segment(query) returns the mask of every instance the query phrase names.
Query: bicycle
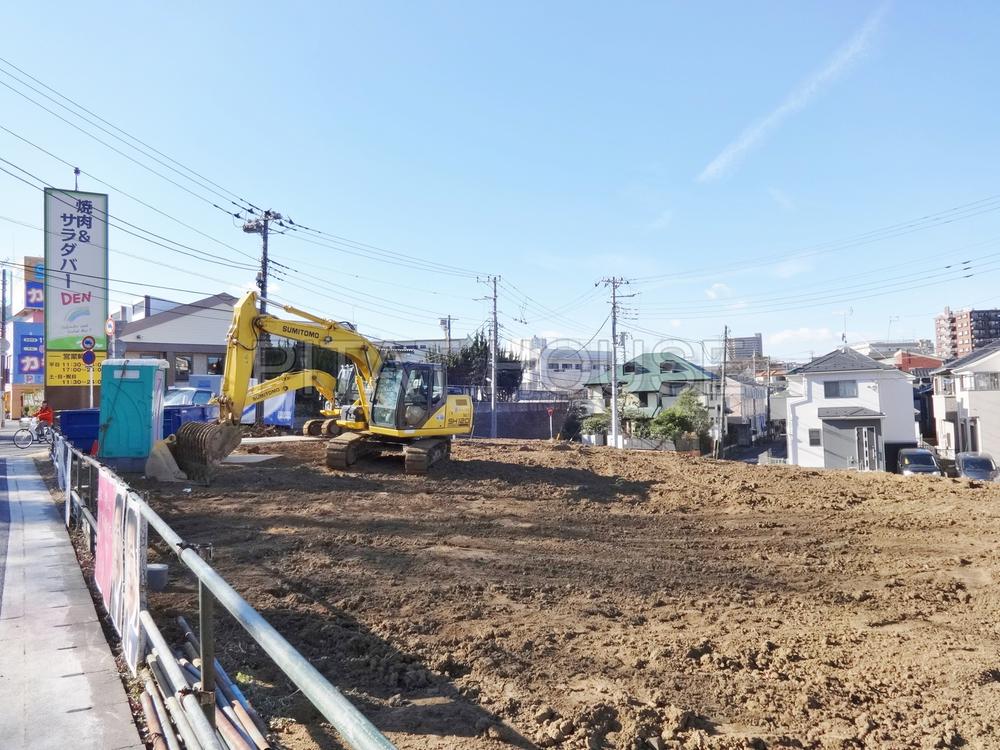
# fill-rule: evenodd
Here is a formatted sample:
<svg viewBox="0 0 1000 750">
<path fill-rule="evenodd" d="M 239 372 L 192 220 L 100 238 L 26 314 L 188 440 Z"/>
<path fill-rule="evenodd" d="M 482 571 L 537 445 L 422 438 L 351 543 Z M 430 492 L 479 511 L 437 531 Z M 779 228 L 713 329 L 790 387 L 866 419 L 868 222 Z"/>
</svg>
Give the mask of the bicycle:
<svg viewBox="0 0 1000 750">
<path fill-rule="evenodd" d="M 20 449 L 25 449 L 31 446 L 36 441 L 48 444 L 51 444 L 53 440 L 53 430 L 51 426 L 44 422 L 39 422 L 33 419 L 29 427 L 18 429 L 13 436 L 13 441 L 16 447 Z"/>
</svg>

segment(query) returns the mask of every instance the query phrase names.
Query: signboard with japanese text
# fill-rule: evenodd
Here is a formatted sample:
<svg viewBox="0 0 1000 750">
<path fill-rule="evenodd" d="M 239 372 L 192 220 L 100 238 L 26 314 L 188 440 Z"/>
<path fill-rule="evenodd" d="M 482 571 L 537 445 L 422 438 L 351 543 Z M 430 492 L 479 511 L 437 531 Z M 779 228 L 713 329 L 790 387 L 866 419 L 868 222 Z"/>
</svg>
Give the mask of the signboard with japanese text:
<svg viewBox="0 0 1000 750">
<path fill-rule="evenodd" d="M 107 338 L 103 326 L 108 316 L 107 247 L 107 195 L 45 188 L 45 224 L 44 295 L 46 344 L 48 352 L 71 351 L 79 352 L 81 339 L 89 335 L 95 338 L 97 351 L 107 350 Z M 47 377 L 46 385 L 87 384 L 86 371 L 82 383 L 55 382 Z"/>
<path fill-rule="evenodd" d="M 24 309 L 44 309 L 44 283 L 45 279 L 44 268 L 44 259 L 39 257 L 24 257 L 23 262 L 24 294 Z"/>
<path fill-rule="evenodd" d="M 15 321 L 13 325 L 13 366 L 11 376 L 11 382 L 15 384 L 44 385 L 44 374 L 45 370 L 44 323 L 30 323 Z"/>
<path fill-rule="evenodd" d="M 47 350 L 45 354 L 45 386 L 88 386 L 90 382 L 90 374 L 82 359 L 83 350 L 78 350 L 74 352 L 59 352 Z M 107 356 L 106 352 L 93 352 L 96 356 L 93 371 L 93 386 L 99 386 L 101 382 L 101 364 Z"/>
</svg>

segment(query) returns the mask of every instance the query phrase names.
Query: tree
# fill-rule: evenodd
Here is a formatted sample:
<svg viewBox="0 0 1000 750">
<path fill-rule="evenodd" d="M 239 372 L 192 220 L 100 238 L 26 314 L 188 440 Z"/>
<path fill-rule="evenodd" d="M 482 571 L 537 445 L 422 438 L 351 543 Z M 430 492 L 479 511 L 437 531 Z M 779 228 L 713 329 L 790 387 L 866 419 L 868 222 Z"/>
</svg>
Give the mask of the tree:
<svg viewBox="0 0 1000 750">
<path fill-rule="evenodd" d="M 490 347 L 486 333 L 479 331 L 455 354 L 437 352 L 428 354 L 428 360 L 446 364 L 449 384 L 488 387 L 490 370 Z M 509 400 L 520 386 L 523 373 L 523 366 L 519 358 L 501 347 L 497 354 L 497 392 L 499 400 Z"/>
<path fill-rule="evenodd" d="M 667 438 L 675 442 L 680 435 L 687 434 L 694 434 L 700 437 L 707 435 L 711 423 L 708 409 L 701 403 L 698 392 L 692 388 L 687 388 L 678 397 L 673 405 L 657 414 L 649 425 L 650 434 L 656 437 Z"/>
</svg>

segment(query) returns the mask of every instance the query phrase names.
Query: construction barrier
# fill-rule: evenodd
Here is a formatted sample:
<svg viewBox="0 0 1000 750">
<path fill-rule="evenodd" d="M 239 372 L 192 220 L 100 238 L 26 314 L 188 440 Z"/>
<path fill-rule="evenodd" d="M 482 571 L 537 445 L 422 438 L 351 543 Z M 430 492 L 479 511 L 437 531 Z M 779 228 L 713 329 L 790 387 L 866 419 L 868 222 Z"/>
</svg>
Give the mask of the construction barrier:
<svg viewBox="0 0 1000 750">
<path fill-rule="evenodd" d="M 223 749 L 240 743 L 261 745 L 250 726 L 238 714 L 252 708 L 215 660 L 214 613 L 216 602 L 222 605 L 341 736 L 348 746 L 357 750 L 395 750 L 394 745 L 205 561 L 195 546 L 185 543 L 156 512 L 113 471 L 73 447 L 64 436 L 55 433 L 51 454 L 59 487 L 64 493 L 66 527 L 79 526 L 84 530 L 95 559 L 95 578 L 105 607 L 122 639 L 124 656 L 133 675 L 145 663 L 156 664 L 153 673 L 160 672 L 159 686 L 166 698 L 165 713 L 158 722 L 165 730 L 171 726 L 165 715 L 173 718 L 179 734 L 187 730 L 204 750 Z M 151 527 L 195 577 L 199 588 L 199 634 L 188 639 L 198 643 L 199 671 L 176 661 L 145 606 L 147 529 Z M 209 685 L 207 692 L 191 688 L 190 673 L 196 672 L 199 685 Z M 232 708 L 215 706 L 226 701 L 218 695 L 236 699 Z M 157 692 L 150 703 L 157 714 Z M 180 715 L 176 717 L 170 706 L 177 705 Z"/>
</svg>

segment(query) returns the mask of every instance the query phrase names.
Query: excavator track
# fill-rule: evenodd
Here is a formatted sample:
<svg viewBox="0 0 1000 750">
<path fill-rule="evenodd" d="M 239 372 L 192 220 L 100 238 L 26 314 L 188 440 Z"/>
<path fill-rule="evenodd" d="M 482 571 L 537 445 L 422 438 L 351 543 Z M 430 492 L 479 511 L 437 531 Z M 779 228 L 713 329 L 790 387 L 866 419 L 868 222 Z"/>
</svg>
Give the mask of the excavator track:
<svg viewBox="0 0 1000 750">
<path fill-rule="evenodd" d="M 326 420 L 318 419 L 309 419 L 303 425 L 302 430 L 302 434 L 307 437 L 317 437 L 323 434 L 323 426 Z"/>
<path fill-rule="evenodd" d="M 337 419 L 333 418 L 324 420 L 323 421 L 319 432 L 324 436 L 329 437 L 336 437 L 341 433 L 341 429 L 337 424 Z"/>
<path fill-rule="evenodd" d="M 340 470 L 347 470 L 362 456 L 368 452 L 366 444 L 366 435 L 353 432 L 349 432 L 340 434 L 328 442 L 326 454 L 326 464 L 328 468 Z"/>
<path fill-rule="evenodd" d="M 447 438 L 429 438 L 417 440 L 407 444 L 404 449 L 405 473 L 410 474 L 426 474 L 429 469 L 445 460 L 450 456 L 451 440 Z"/>
<path fill-rule="evenodd" d="M 193 422 L 189 422 L 182 425 L 176 433 L 176 442 L 173 446 L 175 460 L 179 467 L 191 480 L 208 482 L 214 475 L 217 464 L 238 447 L 242 438 L 242 433 L 239 425 Z"/>
</svg>

